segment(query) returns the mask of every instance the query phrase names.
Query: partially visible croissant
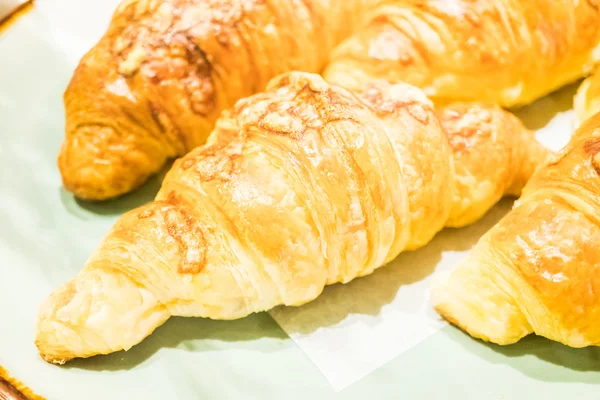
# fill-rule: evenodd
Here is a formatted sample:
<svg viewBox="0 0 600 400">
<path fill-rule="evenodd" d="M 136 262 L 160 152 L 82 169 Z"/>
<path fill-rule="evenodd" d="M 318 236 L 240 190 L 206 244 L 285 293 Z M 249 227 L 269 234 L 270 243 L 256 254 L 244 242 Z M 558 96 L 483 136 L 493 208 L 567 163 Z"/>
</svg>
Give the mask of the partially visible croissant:
<svg viewBox="0 0 600 400">
<path fill-rule="evenodd" d="M 233 319 L 281 305 L 299 305 L 315 299 L 327 285 L 369 274 L 402 251 L 421 247 L 445 226 L 461 226 L 476 220 L 506 193 L 519 194 L 526 180 L 548 154 L 515 117 L 497 107 L 458 103 L 435 114 L 431 101 L 416 87 L 374 82 L 360 95 L 327 84 L 317 74 L 293 73 L 274 78 L 265 92 L 240 100 L 233 108 L 223 113 L 206 145 L 198 148 L 176 162 L 166 177 L 155 201 L 122 216 L 76 278 L 55 291 L 42 305 L 38 322 L 36 343 L 44 359 L 60 364 L 74 357 L 84 357 L 128 349 L 142 340 L 172 315 Z"/>
<path fill-rule="evenodd" d="M 535 172 L 512 211 L 480 239 L 464 263 L 449 273 L 438 276 L 432 290 L 432 300 L 437 312 L 475 337 L 500 344 L 512 344 L 531 332 L 576 348 L 600 344 L 600 114 L 596 114 L 582 125 L 564 150 Z"/>
<path fill-rule="evenodd" d="M 406 0 L 384 2 L 369 13 L 367 24 L 334 50 L 324 74 L 328 81 L 352 89 L 357 88 L 370 77 L 383 78 L 391 82 L 404 81 L 422 88 L 428 96 L 440 102 L 451 100 L 471 100 L 486 101 L 509 107 L 528 103 L 582 77 L 593 65 L 593 51 L 600 41 L 600 3 L 596 0 L 581 1 L 565 0 L 460 0 L 445 1 Z"/>
<path fill-rule="evenodd" d="M 271 0 L 125 0 L 118 8 L 104 37 L 81 61 L 65 93 L 66 136 L 58 161 L 65 188 L 81 198 L 104 199 L 117 196 L 132 190 L 161 168 L 167 159 L 183 155 L 204 142 L 221 110 L 230 106 L 238 99 L 263 89 L 270 78 L 290 70 L 320 72 L 331 62 L 325 73 L 326 80 L 353 89 L 367 81 L 364 75 L 411 83 L 439 98 L 489 101 L 506 105 L 525 103 L 581 76 L 589 63 L 591 51 L 600 38 L 600 12 L 594 1 L 554 0 L 489 1 L 379 0 L 313 0 L 309 1 Z"/>
<path fill-rule="evenodd" d="M 574 100 L 574 107 L 579 124 L 594 115 L 600 112 L 600 71 L 587 78 L 579 87 Z"/>
</svg>

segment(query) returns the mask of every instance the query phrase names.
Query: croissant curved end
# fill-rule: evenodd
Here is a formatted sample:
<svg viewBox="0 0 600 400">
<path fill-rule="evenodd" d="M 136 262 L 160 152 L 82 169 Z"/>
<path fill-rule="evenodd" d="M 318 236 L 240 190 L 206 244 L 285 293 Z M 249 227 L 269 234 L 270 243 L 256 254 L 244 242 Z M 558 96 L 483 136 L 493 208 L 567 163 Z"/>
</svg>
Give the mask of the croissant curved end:
<svg viewBox="0 0 600 400">
<path fill-rule="evenodd" d="M 487 271 L 495 269 L 492 265 L 485 268 L 477 268 L 477 264 L 487 264 L 485 257 L 477 257 L 471 256 L 466 262 L 458 268 L 438 274 L 434 279 L 431 289 L 431 301 L 436 311 L 450 323 L 457 326 L 474 337 L 501 345 L 506 345 L 515 343 L 528 334 L 532 333 L 532 329 L 524 315 L 514 301 L 507 293 L 510 293 L 509 286 L 502 277 L 495 276 Z"/>
<path fill-rule="evenodd" d="M 103 200 L 116 197 L 135 189 L 147 180 L 149 176 L 158 171 L 166 161 L 166 157 L 148 149 L 141 148 L 111 127 L 103 125 L 90 124 L 79 127 L 67 137 L 61 149 L 58 161 L 64 187 L 79 198 L 90 200 Z"/>
<path fill-rule="evenodd" d="M 63 364 L 75 357 L 75 356 L 66 344 L 77 343 L 82 337 L 78 335 L 74 327 L 64 321 L 63 323 L 56 317 L 59 310 L 59 304 L 63 304 L 68 303 L 75 293 L 75 286 L 74 281 L 70 281 L 54 292 L 41 306 L 36 329 L 36 337 L 35 344 L 41 356 L 45 361 L 56 364 Z M 78 343 L 78 347 L 82 347 L 83 343 Z M 57 302 L 53 301 L 56 298 Z"/>
<path fill-rule="evenodd" d="M 138 286 L 135 282 L 124 274 L 115 270 L 93 270 L 82 274 L 77 278 L 68 282 L 52 293 L 41 306 L 38 316 L 35 344 L 42 358 L 48 362 L 61 365 L 74 358 L 85 358 L 100 354 L 106 354 L 121 350 L 127 350 L 141 341 L 169 318 L 170 314 L 151 292 Z"/>
</svg>

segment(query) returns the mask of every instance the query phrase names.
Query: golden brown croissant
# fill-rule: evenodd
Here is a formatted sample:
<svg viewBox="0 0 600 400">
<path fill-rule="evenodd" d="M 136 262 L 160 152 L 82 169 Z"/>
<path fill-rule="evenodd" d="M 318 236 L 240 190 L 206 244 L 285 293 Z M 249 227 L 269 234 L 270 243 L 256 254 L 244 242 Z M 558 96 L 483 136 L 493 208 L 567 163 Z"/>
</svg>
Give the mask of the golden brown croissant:
<svg viewBox="0 0 600 400">
<path fill-rule="evenodd" d="M 290 70 L 321 72 L 333 53 L 333 62 L 326 72 L 326 79 L 349 88 L 364 82 L 363 75 L 373 75 L 396 82 L 403 80 L 425 88 L 433 96 L 463 99 L 490 100 L 507 105 L 526 102 L 580 76 L 600 33 L 600 13 L 591 1 L 558 0 L 534 1 L 333 0 L 298 1 L 280 0 L 201 0 L 180 1 L 126 0 L 119 6 L 104 37 L 81 61 L 64 96 L 66 112 L 66 138 L 59 157 L 59 165 L 65 187 L 81 198 L 104 199 L 120 195 L 138 186 L 159 169 L 167 159 L 183 155 L 205 140 L 221 110 L 230 106 L 238 99 L 261 90 L 271 77 Z M 334 47 L 352 34 L 356 34 L 333 52 Z"/>
<path fill-rule="evenodd" d="M 525 181 L 548 154 L 514 116 L 498 108 L 466 103 L 447 107 L 437 118 L 432 104 L 419 89 L 405 84 L 374 82 L 360 95 L 327 84 L 318 74 L 290 73 L 271 80 L 266 92 L 243 99 L 221 116 L 207 143 L 175 162 L 154 202 L 122 215 L 77 277 L 54 292 L 42 306 L 38 322 L 36 343 L 44 359 L 58 364 L 75 357 L 85 357 L 131 348 L 172 315 L 233 319 L 281 305 L 299 305 L 315 299 L 326 285 L 369 274 L 404 250 L 425 245 L 444 225 L 459 226 L 475 221 L 505 193 L 519 194 Z"/>
<path fill-rule="evenodd" d="M 600 175 L 600 113 L 582 125 L 564 150 L 535 172 L 512 211 L 485 235 L 481 239 L 464 262 L 448 274 L 440 275 L 432 289 L 432 302 L 440 314 L 475 337 L 500 344 L 511 344 L 532 332 L 573 347 L 600 345 Z"/>
<path fill-rule="evenodd" d="M 358 17 L 362 0 L 278 1 L 236 0 L 203 0 L 183 1 L 125 0 L 118 8 L 105 35 L 82 59 L 64 95 L 66 114 L 66 138 L 59 157 L 59 165 L 65 187 L 81 198 L 104 199 L 125 193 L 139 185 L 164 165 L 167 159 L 182 155 L 204 142 L 221 110 L 232 105 L 239 99 L 263 89 L 268 80 L 281 73 L 295 69 L 316 72 L 322 69 L 332 48 L 346 36 Z"/>
<path fill-rule="evenodd" d="M 596 73 L 587 78 L 579 87 L 574 100 L 574 108 L 577 116 L 578 122 L 582 122 L 600 111 L 600 72 L 596 72 Z"/>
<path fill-rule="evenodd" d="M 333 51 L 330 62 L 324 74 L 328 81 L 352 89 L 359 87 L 369 77 L 383 78 L 391 82 L 404 81 L 424 89 L 426 94 L 436 101 L 455 100 L 487 101 L 505 106 L 513 106 L 528 103 L 584 75 L 593 65 L 592 53 L 600 40 L 600 3 L 596 0 L 581 1 L 565 0 L 459 0 L 445 1 L 406 0 L 384 2 L 369 12 L 369 22 L 362 28 Z"/>
</svg>

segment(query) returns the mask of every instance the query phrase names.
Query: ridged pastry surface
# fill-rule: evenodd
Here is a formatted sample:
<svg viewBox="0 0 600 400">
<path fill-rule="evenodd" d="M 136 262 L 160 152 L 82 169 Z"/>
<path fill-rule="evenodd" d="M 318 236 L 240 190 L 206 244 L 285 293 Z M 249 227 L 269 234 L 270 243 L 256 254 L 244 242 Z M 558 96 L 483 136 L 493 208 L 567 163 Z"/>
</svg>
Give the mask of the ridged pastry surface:
<svg viewBox="0 0 600 400">
<path fill-rule="evenodd" d="M 134 189 L 162 167 L 167 159 L 182 156 L 205 141 L 221 111 L 231 106 L 239 99 L 264 89 L 269 80 L 280 73 L 295 70 L 318 72 L 325 64 L 332 47 L 347 36 L 360 15 L 362 0 L 323 0 L 315 2 L 264 0 L 132 0 L 125 0 L 118 7 L 104 36 L 81 60 L 64 95 L 66 115 L 66 135 L 58 160 L 64 186 L 80 198 L 99 200 L 114 197 Z"/>
<path fill-rule="evenodd" d="M 506 193 L 517 194 L 533 171 L 547 156 L 545 151 L 515 117 L 497 107 L 478 104 L 455 104 L 437 112 L 422 91 L 410 85 L 374 81 L 358 94 L 326 83 L 319 75 L 292 72 L 272 79 L 265 91 L 241 100 L 222 114 L 207 142 L 177 161 L 166 177 L 155 201 L 122 215 L 76 277 L 53 292 L 41 307 L 35 341 L 44 359 L 58 364 L 75 357 L 85 357 L 131 348 L 172 315 L 233 319 L 280 305 L 301 305 L 316 298 L 327 284 L 345 282 L 371 273 L 404 250 L 421 247 L 446 225 L 459 226 L 475 221 Z"/>
<path fill-rule="evenodd" d="M 382 78 L 392 82 L 404 81 L 421 88 L 436 102 L 458 101 L 486 101 L 508 107 L 526 104 L 580 78 L 590 71 L 595 61 L 593 52 L 600 42 L 600 4 L 595 0 L 582 1 L 564 0 L 407 0 L 403 1 L 382 1 L 369 10 L 366 25 L 336 48 L 325 71 L 326 79 L 354 90 L 369 78 Z"/>
<path fill-rule="evenodd" d="M 514 343 L 526 335 L 534 333 L 573 347 L 600 345 L 600 302 L 597 294 L 600 289 L 600 215 L 600 114 L 588 120 L 579 128 L 568 146 L 535 172 L 512 211 L 481 239 L 467 258 L 460 266 L 439 278 L 432 290 L 432 301 L 440 314 L 475 337 L 501 344 Z"/>
</svg>

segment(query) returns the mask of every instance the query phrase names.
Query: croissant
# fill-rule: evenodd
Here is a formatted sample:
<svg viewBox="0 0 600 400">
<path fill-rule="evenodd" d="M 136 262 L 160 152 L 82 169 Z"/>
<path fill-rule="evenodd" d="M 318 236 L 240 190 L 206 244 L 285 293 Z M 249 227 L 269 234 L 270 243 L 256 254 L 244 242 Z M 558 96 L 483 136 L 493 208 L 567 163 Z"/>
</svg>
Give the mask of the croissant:
<svg viewBox="0 0 600 400">
<path fill-rule="evenodd" d="M 351 89 L 365 81 L 365 76 L 384 78 L 392 82 L 404 81 L 423 88 L 431 95 L 440 98 L 488 101 L 505 105 L 525 103 L 581 76 L 590 60 L 591 49 L 600 39 L 600 12 L 594 1 L 554 0 L 490 1 L 376 0 L 250 1 L 246 0 L 176 1 L 126 0 L 117 8 L 106 34 L 82 59 L 64 95 L 66 114 L 66 135 L 58 160 L 64 187 L 80 198 L 99 200 L 117 196 L 136 188 L 164 165 L 167 159 L 181 156 L 204 142 L 221 110 L 230 107 L 239 99 L 262 90 L 270 78 L 291 70 L 325 73 L 326 80 Z"/>
<path fill-rule="evenodd" d="M 66 117 L 66 137 L 61 149 L 58 162 L 65 188 L 81 198 L 99 200 L 114 197 L 132 190 L 162 168 L 168 158 L 180 157 L 205 141 L 221 111 L 240 99 L 263 89 L 268 80 L 281 73 L 295 69 L 316 72 L 322 69 L 332 48 L 345 37 L 359 16 L 360 0 L 278 1 L 232 0 L 196 0 L 186 1 L 124 0 L 118 7 L 104 36 L 81 60 L 64 94 Z"/>
<path fill-rule="evenodd" d="M 600 344 L 600 250 L 598 245 L 600 241 L 600 113 L 585 122 L 575 133 L 568 146 L 534 173 L 512 211 L 481 238 L 465 261 L 457 268 L 436 278 L 431 293 L 432 304 L 442 316 L 474 337 L 499 344 L 512 344 L 528 334 L 534 333 L 575 348 Z"/>
<path fill-rule="evenodd" d="M 578 122 L 582 122 L 600 111 L 600 72 L 597 72 L 586 79 L 583 82 L 578 89 L 574 101 L 574 108 L 577 116 Z"/>
<path fill-rule="evenodd" d="M 428 96 L 441 103 L 450 100 L 474 100 L 491 102 L 508 107 L 526 104 L 584 75 L 593 65 L 593 51 L 600 41 L 600 4 L 596 0 L 584 1 L 560 0 L 480 0 L 427 1 L 419 0 L 386 2 L 371 12 L 365 26 L 334 49 L 324 74 L 329 82 L 354 89 L 370 77 L 383 78 L 391 82 L 404 81 L 422 88 Z"/>
<path fill-rule="evenodd" d="M 319 75 L 296 72 L 275 77 L 264 92 L 241 100 L 222 114 L 207 142 L 175 162 L 165 178 L 154 202 L 122 215 L 76 278 L 56 290 L 42 305 L 38 319 L 36 343 L 43 358 L 54 363 L 127 349 L 141 341 L 172 315 L 233 319 L 281 305 L 300 305 L 315 299 L 327 285 L 367 275 L 402 252 L 425 245 L 443 226 L 462 226 L 477 219 L 506 193 L 516 195 L 547 153 L 515 117 L 495 106 L 459 103 L 442 109 L 437 117 L 431 101 L 418 89 L 407 84 L 392 85 L 375 80 L 360 94 L 327 84 Z"/>
</svg>

